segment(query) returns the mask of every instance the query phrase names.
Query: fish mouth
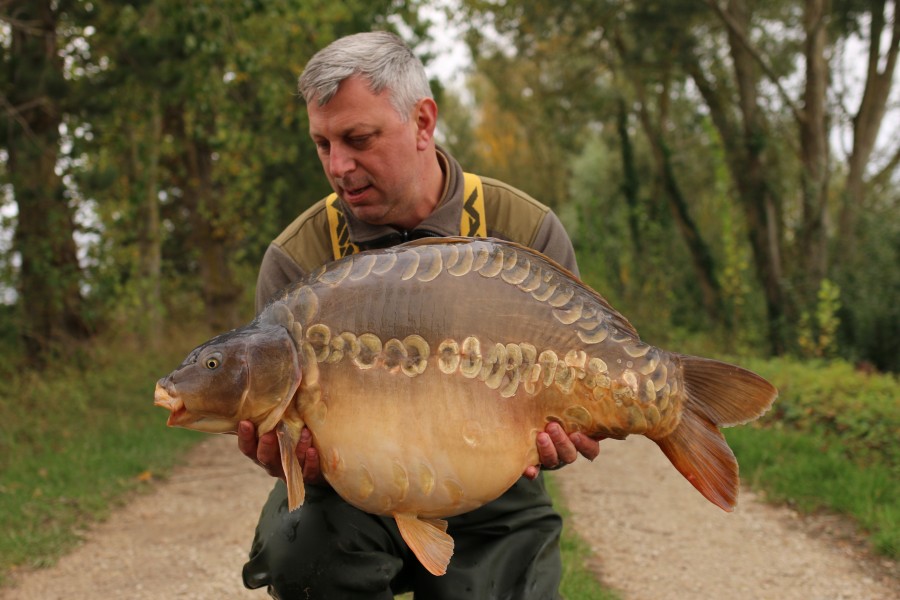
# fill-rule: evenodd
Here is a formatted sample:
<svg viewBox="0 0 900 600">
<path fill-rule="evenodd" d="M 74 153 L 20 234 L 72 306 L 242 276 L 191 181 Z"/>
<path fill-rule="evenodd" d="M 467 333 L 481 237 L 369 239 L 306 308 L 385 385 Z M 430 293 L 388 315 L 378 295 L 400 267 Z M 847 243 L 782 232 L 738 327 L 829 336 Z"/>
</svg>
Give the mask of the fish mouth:
<svg viewBox="0 0 900 600">
<path fill-rule="evenodd" d="M 184 403 L 180 398 L 173 397 L 166 388 L 161 381 L 157 383 L 154 396 L 154 405 L 168 409 L 170 413 L 166 424 L 171 427 L 181 425 L 185 422 L 186 410 Z"/>
<path fill-rule="evenodd" d="M 188 411 L 182 399 L 173 395 L 164 384 L 164 380 L 160 380 L 157 384 L 154 397 L 154 405 L 168 409 L 170 413 L 167 422 L 168 427 L 178 427 L 210 433 L 236 433 L 237 428 L 235 420 L 215 415 L 200 415 Z"/>
</svg>

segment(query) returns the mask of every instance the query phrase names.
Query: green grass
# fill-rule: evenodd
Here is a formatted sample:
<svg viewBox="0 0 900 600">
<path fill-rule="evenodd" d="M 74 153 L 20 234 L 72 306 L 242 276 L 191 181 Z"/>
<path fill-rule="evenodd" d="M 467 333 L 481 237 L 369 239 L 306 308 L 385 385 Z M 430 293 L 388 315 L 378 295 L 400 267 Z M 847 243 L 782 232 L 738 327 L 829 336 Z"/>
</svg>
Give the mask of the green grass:
<svg viewBox="0 0 900 600">
<path fill-rule="evenodd" d="M 874 549 L 883 555 L 896 560 L 900 555 L 900 482 L 887 466 L 876 463 L 866 466 L 860 466 L 846 459 L 841 448 L 833 444 L 820 434 L 787 430 L 744 427 L 726 431 L 726 436 L 740 462 L 742 480 L 755 489 L 763 491 L 768 501 L 789 504 L 800 512 L 809 514 L 824 510 L 848 516 L 855 520 L 869 539 Z"/>
<path fill-rule="evenodd" d="M 155 380 L 178 364 L 189 347 L 175 344 L 164 352 L 149 352 L 137 344 L 117 341 L 104 348 L 81 351 L 59 366 L 42 374 L 6 372 L 10 380 L 0 391 L 0 583 L 14 566 L 43 566 L 51 564 L 79 540 L 79 533 L 87 524 L 105 516 L 128 492 L 147 486 L 148 480 L 165 474 L 186 447 L 197 442 L 198 436 L 165 427 L 165 412 L 152 405 Z"/>
<path fill-rule="evenodd" d="M 861 373 L 845 362 L 801 362 L 789 360 L 752 361 L 749 365 L 779 388 L 780 396 L 769 413 L 754 425 L 725 430 L 726 436 L 740 462 L 742 480 L 763 493 L 770 501 L 790 504 L 803 513 L 829 511 L 850 517 L 860 526 L 877 552 L 891 559 L 900 558 L 900 420 L 900 383 L 895 376 Z"/>
</svg>

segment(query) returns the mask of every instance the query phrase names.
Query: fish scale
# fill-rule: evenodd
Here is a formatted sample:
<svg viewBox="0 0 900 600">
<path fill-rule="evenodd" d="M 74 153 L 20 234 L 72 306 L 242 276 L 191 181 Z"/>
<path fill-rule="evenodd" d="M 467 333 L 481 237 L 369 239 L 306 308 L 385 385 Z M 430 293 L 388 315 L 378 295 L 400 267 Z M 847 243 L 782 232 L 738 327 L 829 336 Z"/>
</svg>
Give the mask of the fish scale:
<svg viewBox="0 0 900 600">
<path fill-rule="evenodd" d="M 351 275 L 360 271 L 369 276 L 375 265 L 379 265 L 378 274 L 384 278 L 385 286 L 391 295 L 409 297 L 415 290 L 393 287 L 394 277 L 404 281 L 415 279 L 425 282 L 433 281 L 443 270 L 457 277 L 477 275 L 488 278 L 499 277 L 505 282 L 532 294 L 532 299 L 555 308 L 551 314 L 563 325 L 576 324 L 578 339 L 585 345 L 598 344 L 608 339 L 609 319 L 602 319 L 602 303 L 585 309 L 585 300 L 576 294 L 576 288 L 559 282 L 552 269 L 543 271 L 516 248 L 497 246 L 490 248 L 467 247 L 461 252 L 450 245 L 444 255 L 434 247 L 412 250 L 399 261 L 393 252 L 380 256 L 365 256 L 360 259 L 351 258 L 348 265 L 334 272 L 322 271 L 327 278 L 317 277 L 317 282 L 338 286 L 347 278 L 358 281 L 365 277 Z M 625 338 L 616 342 L 629 357 L 620 376 L 625 385 L 616 389 L 617 403 L 630 407 L 637 398 L 656 403 L 656 410 L 650 409 L 644 420 L 657 424 L 670 404 L 665 382 L 668 363 L 660 363 L 656 352 L 639 370 L 649 379 L 638 381 L 639 376 L 631 370 L 635 359 L 646 356 L 651 346 Z M 549 366 L 543 365 L 544 371 L 555 370 L 544 377 L 544 388 L 555 382 L 563 392 L 570 392 L 576 380 L 585 378 L 584 364 L 568 365 L 550 350 Z M 508 376 L 504 396 L 512 395 L 523 375 L 517 371 L 515 377 Z M 481 376 L 493 390 L 501 386 L 502 375 L 493 369 L 494 377 Z M 625 432 L 621 427 L 593 434 L 621 437 Z M 627 412 L 629 424 L 639 419 L 635 409 Z M 542 364 L 537 364 L 537 373 L 528 373 L 539 380 Z M 435 327 L 440 331 L 445 324 L 441 323 Z M 551 420 L 564 421 L 561 417 L 555 416 Z M 596 380 L 590 378 L 587 383 L 596 384 Z M 374 287 L 373 281 L 368 283 L 369 290 Z M 532 284 L 521 285 L 529 278 Z M 356 265 L 359 261 L 364 266 L 360 269 Z M 618 364 L 624 364 L 620 357 Z M 493 356 L 496 363 L 497 352 Z"/>
<path fill-rule="evenodd" d="M 596 439 L 641 434 L 655 441 L 677 469 L 710 501 L 728 511 L 734 506 L 738 485 L 736 460 L 717 428 L 757 418 L 777 396 L 774 387 L 757 375 L 725 363 L 665 351 L 642 342 L 631 324 L 602 297 L 560 266 L 535 251 L 508 242 L 462 238 L 431 238 L 387 249 L 359 254 L 328 264 L 284 291 L 248 325 L 207 342 L 157 385 L 156 403 L 170 409 L 169 425 L 214 432 L 234 432 L 239 421 L 251 417 L 260 433 L 277 430 L 292 510 L 303 504 L 303 476 L 294 453 L 303 426 L 309 427 L 327 482 L 348 502 L 367 512 L 393 516 L 410 548 L 431 573 L 444 574 L 454 547 L 443 518 L 472 510 L 502 495 L 530 465 L 537 464 L 536 436 L 550 422 L 558 422 L 567 433 L 581 432 Z"/>
</svg>

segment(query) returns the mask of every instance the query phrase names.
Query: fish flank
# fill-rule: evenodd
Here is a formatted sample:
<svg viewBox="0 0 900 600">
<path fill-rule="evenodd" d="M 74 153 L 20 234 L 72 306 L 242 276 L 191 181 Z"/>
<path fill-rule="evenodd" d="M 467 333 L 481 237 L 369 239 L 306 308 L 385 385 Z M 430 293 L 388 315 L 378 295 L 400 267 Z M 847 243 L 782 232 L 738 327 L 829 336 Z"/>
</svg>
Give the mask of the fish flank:
<svg viewBox="0 0 900 600">
<path fill-rule="evenodd" d="M 534 395 L 543 389 L 554 388 L 565 394 L 572 394 L 578 381 L 590 390 L 596 387 L 610 389 L 612 382 L 607 363 L 598 357 L 591 357 L 583 348 L 572 349 L 561 355 L 550 348 L 539 353 L 533 345 L 526 343 L 494 343 L 486 347 L 477 336 L 468 336 L 461 341 L 446 339 L 437 344 L 437 351 L 433 356 L 429 342 L 415 333 L 402 339 L 392 338 L 383 341 L 371 332 L 358 336 L 346 330 L 335 336 L 324 323 L 315 323 L 307 327 L 302 338 L 302 347 L 305 363 L 336 365 L 346 360 L 360 369 L 366 370 L 377 367 L 415 377 L 436 366 L 441 373 L 479 379 L 490 389 L 499 390 L 502 398 L 514 397 L 523 385 L 526 393 Z M 619 405 L 629 406 L 640 396 L 646 402 L 663 402 L 658 410 L 663 411 L 669 398 L 662 400 L 667 371 L 655 353 L 651 358 L 658 367 L 647 375 L 640 375 L 632 369 L 623 369 L 612 395 Z M 304 385 L 311 385 L 318 380 L 317 368 L 305 376 Z"/>
</svg>

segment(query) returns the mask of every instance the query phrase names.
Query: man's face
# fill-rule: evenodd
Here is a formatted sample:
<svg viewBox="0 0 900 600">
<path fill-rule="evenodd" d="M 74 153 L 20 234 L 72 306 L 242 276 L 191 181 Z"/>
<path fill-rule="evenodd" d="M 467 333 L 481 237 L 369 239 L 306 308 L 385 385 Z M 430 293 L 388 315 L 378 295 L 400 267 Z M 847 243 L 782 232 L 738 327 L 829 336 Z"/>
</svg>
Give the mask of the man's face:
<svg viewBox="0 0 900 600">
<path fill-rule="evenodd" d="M 333 190 L 340 196 L 356 217 L 368 223 L 380 225 L 389 224 L 409 228 L 420 222 L 423 215 L 415 223 L 409 218 L 417 212 L 423 196 L 420 152 L 428 147 L 431 131 L 423 135 L 419 114 L 424 100 L 419 103 L 405 123 L 390 102 L 387 89 L 377 95 L 373 94 L 365 81 L 355 76 L 343 81 L 337 92 L 325 106 L 319 106 L 314 99 L 307 105 L 311 136 L 317 147 L 319 157 Z"/>
</svg>

